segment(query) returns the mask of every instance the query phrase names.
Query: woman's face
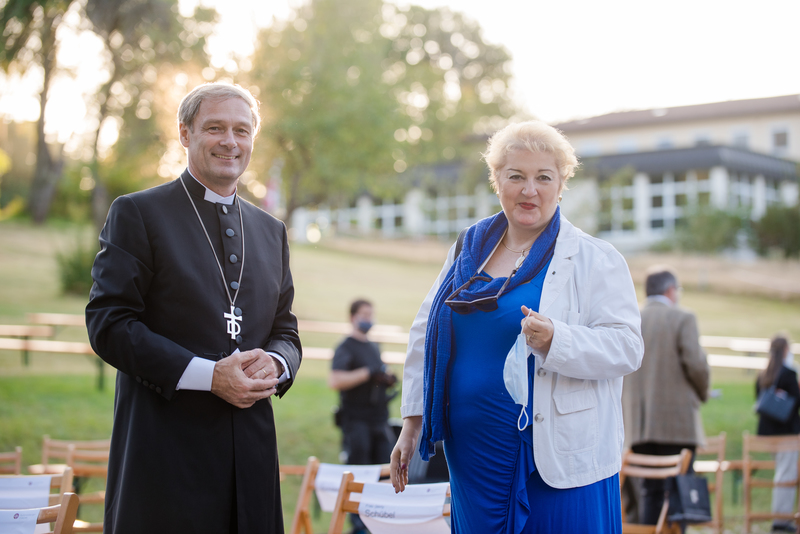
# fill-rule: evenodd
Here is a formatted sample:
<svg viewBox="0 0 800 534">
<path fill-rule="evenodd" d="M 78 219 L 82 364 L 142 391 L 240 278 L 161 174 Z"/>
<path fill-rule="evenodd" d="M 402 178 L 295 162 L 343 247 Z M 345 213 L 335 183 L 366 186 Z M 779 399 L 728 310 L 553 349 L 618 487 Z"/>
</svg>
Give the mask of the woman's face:
<svg viewBox="0 0 800 534">
<path fill-rule="evenodd" d="M 505 165 L 499 169 L 496 177 L 497 191 L 501 206 L 512 228 L 531 233 L 540 233 L 548 224 L 555 212 L 562 186 L 554 154 L 532 152 L 525 150 L 517 150 L 509 153 Z"/>
</svg>

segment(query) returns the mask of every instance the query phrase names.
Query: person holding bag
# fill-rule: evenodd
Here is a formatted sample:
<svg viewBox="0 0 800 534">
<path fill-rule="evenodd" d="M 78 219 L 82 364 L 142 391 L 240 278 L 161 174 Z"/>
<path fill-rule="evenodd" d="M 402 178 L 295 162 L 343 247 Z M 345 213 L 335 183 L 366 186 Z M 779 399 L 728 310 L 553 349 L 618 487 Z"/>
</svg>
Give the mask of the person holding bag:
<svg viewBox="0 0 800 534">
<path fill-rule="evenodd" d="M 784 422 L 760 413 L 757 434 L 762 436 L 793 435 L 800 434 L 800 389 L 797 372 L 793 368 L 793 356 L 790 350 L 790 343 L 787 337 L 777 334 L 771 341 L 768 366 L 759 376 L 756 383 L 756 399 L 775 385 L 775 392 L 794 399 L 794 405 L 788 419 Z M 790 451 L 775 453 L 775 464 L 774 483 L 797 479 L 797 452 Z M 793 513 L 796 493 L 794 487 L 774 487 L 772 495 L 772 513 Z M 774 520 L 772 528 L 772 532 L 796 532 L 794 522 Z"/>
<path fill-rule="evenodd" d="M 625 260 L 610 244 L 583 233 L 560 214 L 559 200 L 578 163 L 572 147 L 562 133 L 539 120 L 509 125 L 492 136 L 484 157 L 490 169 L 490 182 L 498 196 L 502 211 L 467 228 L 458 255 L 453 245 L 440 274 L 418 312 L 411 329 L 403 383 L 403 429 L 391 456 L 391 476 L 395 491 L 403 491 L 408 481 L 408 466 L 417 445 L 422 459 L 427 461 L 442 440 L 450 472 L 452 532 L 457 533 L 621 533 L 619 481 L 623 435 L 621 404 L 622 377 L 640 367 L 644 348 L 634 287 Z"/>
</svg>

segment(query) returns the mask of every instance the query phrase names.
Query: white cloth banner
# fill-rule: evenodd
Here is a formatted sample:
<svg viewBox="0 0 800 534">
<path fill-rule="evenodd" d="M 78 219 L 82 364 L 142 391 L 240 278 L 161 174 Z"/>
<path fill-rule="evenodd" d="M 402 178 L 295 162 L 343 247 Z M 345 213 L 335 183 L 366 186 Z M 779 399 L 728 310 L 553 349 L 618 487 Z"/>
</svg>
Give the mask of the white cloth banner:
<svg viewBox="0 0 800 534">
<path fill-rule="evenodd" d="M 446 534 L 450 532 L 450 527 L 442 514 L 449 483 L 407 485 L 405 491 L 397 494 L 390 484 L 372 484 L 364 484 L 359 505 L 359 515 L 370 532 L 384 534 Z"/>
<path fill-rule="evenodd" d="M 22 476 L 0 477 L 0 509 L 20 509 L 41 508 L 49 506 L 49 497 L 52 476 L 48 475 L 41 476 Z"/>
<path fill-rule="evenodd" d="M 26 510 L 0 510 L 0 531 L 4 534 L 30 534 L 35 533 L 37 517 L 38 519 L 39 509 L 28 509 Z"/>
<path fill-rule="evenodd" d="M 322 510 L 326 512 L 333 512 L 335 507 L 338 494 L 343 474 L 348 471 L 352 473 L 356 482 L 367 482 L 371 483 L 379 481 L 382 465 L 347 465 L 320 463 L 314 483 L 316 495 Z"/>
</svg>

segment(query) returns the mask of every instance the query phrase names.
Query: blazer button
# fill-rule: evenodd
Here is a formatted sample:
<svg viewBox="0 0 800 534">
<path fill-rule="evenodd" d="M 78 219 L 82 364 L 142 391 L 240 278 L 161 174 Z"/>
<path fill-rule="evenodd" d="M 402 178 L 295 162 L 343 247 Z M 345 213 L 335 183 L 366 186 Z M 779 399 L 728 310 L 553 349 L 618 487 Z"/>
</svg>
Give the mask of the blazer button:
<svg viewBox="0 0 800 534">
<path fill-rule="evenodd" d="M 142 383 L 143 386 L 147 387 L 149 386 L 149 382 L 145 380 L 143 380 Z"/>
<path fill-rule="evenodd" d="M 160 387 L 156 387 L 155 390 L 158 394 L 161 394 L 162 390 Z"/>
<path fill-rule="evenodd" d="M 142 378 L 140 376 L 136 376 L 135 379 L 138 383 L 142 383 Z"/>
<path fill-rule="evenodd" d="M 537 370 L 537 374 L 539 377 L 543 377 L 547 375 L 547 373 L 543 368 L 539 368 L 538 372 Z"/>
<path fill-rule="evenodd" d="M 225 232 L 228 237 L 234 237 L 235 233 L 233 229 L 229 228 Z"/>
<path fill-rule="evenodd" d="M 231 254 L 229 258 L 230 262 L 233 264 L 237 263 L 238 259 L 236 255 L 235 254 Z"/>
<path fill-rule="evenodd" d="M 149 386 L 150 389 L 153 390 L 155 389 L 155 384 L 152 384 L 152 382 Z"/>
<path fill-rule="evenodd" d="M 241 335 L 237 335 L 235 341 L 237 345 L 242 343 L 242 337 Z"/>
<path fill-rule="evenodd" d="M 544 419 L 543 415 L 541 413 L 537 413 L 534 417 L 534 421 L 538 423 L 542 422 Z"/>
<path fill-rule="evenodd" d="M 239 288 L 239 284 L 237 281 L 233 281 L 230 283 L 230 287 L 234 290 L 236 290 Z"/>
<path fill-rule="evenodd" d="M 222 204 L 221 208 L 224 214 L 226 214 L 228 213 L 228 209 L 227 206 L 223 205 Z"/>
<path fill-rule="evenodd" d="M 240 317 L 242 316 L 242 312 L 241 308 L 236 307 L 234 310 L 234 315 L 238 317 Z"/>
</svg>

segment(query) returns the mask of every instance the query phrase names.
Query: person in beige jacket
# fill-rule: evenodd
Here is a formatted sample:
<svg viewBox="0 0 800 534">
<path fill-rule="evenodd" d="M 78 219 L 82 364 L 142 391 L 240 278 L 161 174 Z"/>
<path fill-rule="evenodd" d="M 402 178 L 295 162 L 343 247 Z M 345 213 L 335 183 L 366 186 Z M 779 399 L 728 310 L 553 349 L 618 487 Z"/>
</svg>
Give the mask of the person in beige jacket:
<svg viewBox="0 0 800 534">
<path fill-rule="evenodd" d="M 676 276 L 668 267 L 651 268 L 646 280 L 647 299 L 641 313 L 645 351 L 641 369 L 624 377 L 622 401 L 626 442 L 635 453 L 662 455 L 677 454 L 684 447 L 694 452 L 696 446 L 704 444 L 704 433 L 699 408 L 707 399 L 709 386 L 709 368 L 705 353 L 700 345 L 697 322 L 694 314 L 678 307 L 680 287 Z M 644 480 L 639 498 L 639 522 L 646 524 L 656 524 L 664 496 L 663 480 Z"/>
</svg>

